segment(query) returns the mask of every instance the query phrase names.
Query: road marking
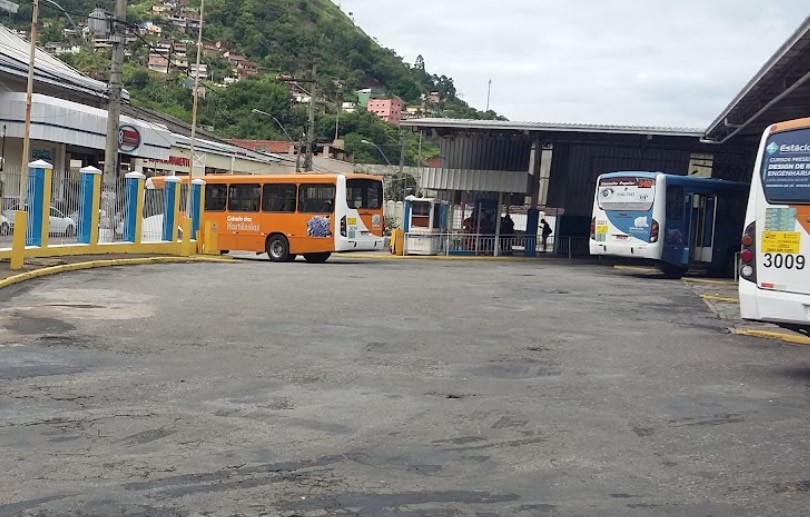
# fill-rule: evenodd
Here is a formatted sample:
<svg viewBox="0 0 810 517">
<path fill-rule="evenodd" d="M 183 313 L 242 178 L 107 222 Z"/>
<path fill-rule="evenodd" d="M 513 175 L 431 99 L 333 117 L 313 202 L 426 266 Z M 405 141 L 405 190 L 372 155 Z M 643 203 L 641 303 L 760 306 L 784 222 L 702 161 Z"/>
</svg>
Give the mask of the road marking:
<svg viewBox="0 0 810 517">
<path fill-rule="evenodd" d="M 729 303 L 739 304 L 739 299 L 735 298 L 719 296 L 711 295 L 701 295 L 701 298 L 705 300 L 722 302 Z"/>
<path fill-rule="evenodd" d="M 613 265 L 614 269 L 625 271 L 629 271 L 649 273 L 662 273 L 659 269 L 651 267 L 633 266 L 629 266 Z"/>
<path fill-rule="evenodd" d="M 682 280 L 686 282 L 706 284 L 713 285 L 736 286 L 736 282 L 729 280 L 718 280 L 699 278 L 683 278 Z"/>
<path fill-rule="evenodd" d="M 740 335 L 763 338 L 765 339 L 776 340 L 793 344 L 810 346 L 810 337 L 806 337 L 798 334 L 790 334 L 782 332 L 756 329 L 736 329 L 735 334 Z"/>
</svg>

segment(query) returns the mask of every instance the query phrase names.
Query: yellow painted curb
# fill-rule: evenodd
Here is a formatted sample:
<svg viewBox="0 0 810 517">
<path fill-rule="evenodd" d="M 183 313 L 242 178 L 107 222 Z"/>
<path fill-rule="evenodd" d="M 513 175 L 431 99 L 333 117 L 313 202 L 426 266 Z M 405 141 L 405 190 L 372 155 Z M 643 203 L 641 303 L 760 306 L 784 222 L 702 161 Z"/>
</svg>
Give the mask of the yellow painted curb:
<svg viewBox="0 0 810 517">
<path fill-rule="evenodd" d="M 22 282 L 42 277 L 54 275 L 65 272 L 88 269 L 107 267 L 134 265 L 162 264 L 175 263 L 206 262 L 234 263 L 234 261 L 230 259 L 215 257 L 200 257 L 152 257 L 109 259 L 104 259 L 47 267 L 19 274 L 0 280 L 0 289 Z"/>
<path fill-rule="evenodd" d="M 738 329 L 734 332 L 738 335 L 748 336 L 780 341 L 793 344 L 810 346 L 810 338 L 796 334 L 790 334 L 782 332 L 765 330 L 751 329 Z"/>
<path fill-rule="evenodd" d="M 701 295 L 700 297 L 705 300 L 716 301 L 730 303 L 739 304 L 739 299 L 735 298 L 719 296 L 709 295 Z"/>
<path fill-rule="evenodd" d="M 729 280 L 729 281 L 698 278 L 683 278 L 682 281 L 690 283 L 696 283 L 713 285 L 736 286 L 736 282 Z"/>
<path fill-rule="evenodd" d="M 618 270 L 625 271 L 629 271 L 647 273 L 662 273 L 659 269 L 651 267 L 635 266 L 630 266 L 614 265 L 613 268 Z"/>
<path fill-rule="evenodd" d="M 470 261 L 531 261 L 542 260 L 542 257 L 515 257 L 467 256 L 447 256 L 443 255 L 431 256 L 424 256 L 412 255 L 404 256 L 381 254 L 373 254 L 346 253 L 334 256 L 340 258 L 364 259 L 379 260 L 453 260 L 461 261 L 465 260 Z"/>
</svg>

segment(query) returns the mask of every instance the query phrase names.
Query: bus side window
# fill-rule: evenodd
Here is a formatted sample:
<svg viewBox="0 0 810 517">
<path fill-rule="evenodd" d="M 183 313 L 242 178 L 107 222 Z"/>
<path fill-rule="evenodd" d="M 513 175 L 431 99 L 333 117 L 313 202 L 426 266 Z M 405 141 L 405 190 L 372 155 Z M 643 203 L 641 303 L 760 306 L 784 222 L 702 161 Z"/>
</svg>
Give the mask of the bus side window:
<svg viewBox="0 0 810 517">
<path fill-rule="evenodd" d="M 205 191 L 205 211 L 224 211 L 226 208 L 228 186 L 220 184 L 211 184 L 206 186 Z"/>
<path fill-rule="evenodd" d="M 666 218 L 670 220 L 682 220 L 684 211 L 683 192 L 683 188 L 679 186 L 668 186 L 666 192 Z"/>
<path fill-rule="evenodd" d="M 262 206 L 263 211 L 268 212 L 293 213 L 296 208 L 296 184 L 285 184 L 271 183 L 264 185 L 263 189 Z"/>
<path fill-rule="evenodd" d="M 230 186 L 229 195 L 229 210 L 232 212 L 258 212 L 260 203 L 260 186 L 257 184 L 238 184 Z"/>
<path fill-rule="evenodd" d="M 334 202 L 336 189 L 334 184 L 305 184 L 300 186 L 299 193 L 299 212 L 314 213 L 332 213 L 334 209 Z"/>
</svg>

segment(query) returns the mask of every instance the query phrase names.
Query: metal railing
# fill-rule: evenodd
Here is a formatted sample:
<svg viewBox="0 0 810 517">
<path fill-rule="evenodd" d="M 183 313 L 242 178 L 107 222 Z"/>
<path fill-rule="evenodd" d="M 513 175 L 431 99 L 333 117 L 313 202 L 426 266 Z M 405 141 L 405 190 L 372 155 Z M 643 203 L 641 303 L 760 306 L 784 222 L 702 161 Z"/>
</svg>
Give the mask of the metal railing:
<svg viewBox="0 0 810 517">
<path fill-rule="evenodd" d="M 410 232 L 404 235 L 404 253 L 410 255 L 439 255 L 498 256 L 533 256 L 546 253 L 554 253 L 554 237 L 549 237 L 544 250 L 542 237 L 520 235 L 508 236 L 498 236 L 491 234 L 478 234 L 459 231 L 441 233 Z"/>
</svg>

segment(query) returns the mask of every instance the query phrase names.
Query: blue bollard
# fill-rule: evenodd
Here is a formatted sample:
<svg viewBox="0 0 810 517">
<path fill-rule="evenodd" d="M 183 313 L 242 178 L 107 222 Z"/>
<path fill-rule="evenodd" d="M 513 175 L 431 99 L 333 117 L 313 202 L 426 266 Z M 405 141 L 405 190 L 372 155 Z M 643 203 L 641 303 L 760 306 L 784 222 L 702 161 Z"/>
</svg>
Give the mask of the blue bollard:
<svg viewBox="0 0 810 517">
<path fill-rule="evenodd" d="M 38 160 L 28 164 L 29 171 L 28 184 L 28 223 L 26 231 L 26 246 L 42 246 L 43 227 L 45 210 L 50 210 L 45 205 L 47 174 L 51 171 L 53 166 L 49 163 L 42 160 Z"/>
<path fill-rule="evenodd" d="M 525 238 L 525 255 L 528 257 L 536 257 L 537 255 L 536 248 L 538 235 L 537 235 L 539 220 L 539 210 L 534 208 L 527 210 L 527 218 Z"/>
<path fill-rule="evenodd" d="M 175 231 L 176 233 L 176 220 L 178 209 L 178 199 L 180 178 L 174 176 L 166 177 L 164 193 L 165 204 L 163 224 L 162 240 L 172 242 L 176 240 Z"/>
<path fill-rule="evenodd" d="M 93 216 L 94 210 L 97 210 L 95 200 L 96 184 L 100 179 L 102 171 L 92 166 L 89 166 L 84 168 L 80 169 L 80 186 L 79 207 L 77 237 L 77 242 L 81 244 L 91 244 Z"/>
<path fill-rule="evenodd" d="M 139 172 L 130 172 L 125 175 L 126 187 L 126 195 L 124 217 L 124 241 L 133 243 L 137 242 L 138 220 L 143 215 L 138 213 L 139 200 L 140 194 L 140 183 L 145 179 L 145 175 Z"/>
<path fill-rule="evenodd" d="M 192 225 L 190 239 L 195 241 L 197 233 L 201 226 L 202 210 L 202 194 L 205 181 L 199 178 L 192 180 L 191 205 L 190 212 Z"/>
</svg>

